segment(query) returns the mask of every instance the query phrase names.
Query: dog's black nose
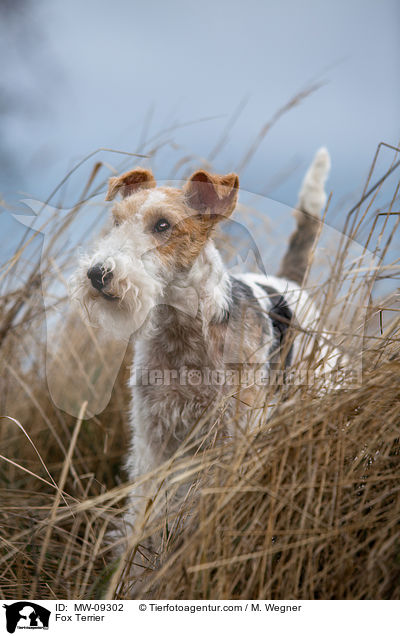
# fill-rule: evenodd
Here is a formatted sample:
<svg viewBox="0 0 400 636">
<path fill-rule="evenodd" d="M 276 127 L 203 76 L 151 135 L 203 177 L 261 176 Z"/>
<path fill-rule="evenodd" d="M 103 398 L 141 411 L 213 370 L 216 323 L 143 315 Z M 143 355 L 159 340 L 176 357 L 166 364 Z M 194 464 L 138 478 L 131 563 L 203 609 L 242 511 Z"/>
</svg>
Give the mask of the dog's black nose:
<svg viewBox="0 0 400 636">
<path fill-rule="evenodd" d="M 102 267 L 101 263 L 97 263 L 87 271 L 87 275 L 90 280 L 93 287 L 98 290 L 102 290 L 109 282 L 113 276 L 112 272 Z"/>
</svg>

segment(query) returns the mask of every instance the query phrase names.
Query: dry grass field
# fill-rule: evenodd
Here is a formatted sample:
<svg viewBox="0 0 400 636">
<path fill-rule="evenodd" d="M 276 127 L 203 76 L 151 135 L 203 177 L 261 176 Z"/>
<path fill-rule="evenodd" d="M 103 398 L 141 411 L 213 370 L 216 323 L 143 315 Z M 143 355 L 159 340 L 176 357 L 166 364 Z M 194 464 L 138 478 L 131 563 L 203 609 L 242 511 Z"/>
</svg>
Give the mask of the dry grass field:
<svg viewBox="0 0 400 636">
<path fill-rule="evenodd" d="M 256 428 L 233 439 L 215 442 L 213 411 L 209 415 L 209 439 L 195 440 L 195 431 L 184 443 L 180 452 L 154 474 L 142 477 L 151 480 L 154 495 L 144 511 L 131 542 L 133 554 L 146 536 L 159 532 L 160 545 L 150 561 L 142 596 L 150 598 L 193 599 L 394 599 L 400 597 L 400 387 L 399 306 L 396 302 L 396 281 L 400 270 L 392 248 L 399 242 L 398 187 L 392 178 L 399 172 L 386 173 L 373 192 L 368 192 L 378 181 L 374 162 L 364 190 L 365 199 L 343 219 L 344 226 L 327 281 L 313 292 L 330 335 L 350 352 L 350 365 L 363 370 L 358 382 L 345 377 L 340 385 L 324 392 L 317 382 L 283 386 L 273 393 L 276 406 L 270 420 L 257 410 Z M 107 172 L 104 162 L 93 163 L 93 170 L 79 201 L 53 228 L 42 250 L 29 231 L 14 255 L 1 267 L 0 328 L 0 529 L 0 598 L 7 599 L 130 598 L 134 581 L 123 561 L 114 555 L 109 530 L 115 528 L 130 487 L 123 470 L 124 451 L 128 443 L 127 418 L 130 400 L 126 385 L 132 353 L 116 344 L 104 347 L 100 336 L 69 311 L 64 272 L 69 254 L 60 252 L 60 241 L 74 219 L 85 213 L 86 203 L 105 186 L 97 178 Z M 194 484 L 186 500 L 160 518 L 154 514 L 169 489 L 188 481 Z M 364 264 L 363 258 L 349 266 L 345 258 L 352 240 L 364 245 L 366 253 L 379 255 L 379 268 Z M 92 411 L 110 384 L 114 387 L 107 408 L 88 418 Z M 61 312 L 49 320 L 48 308 L 53 298 Z M 385 190 L 387 206 L 376 209 L 376 196 Z M 345 278 L 348 283 L 338 311 L 339 292 Z M 265 388 L 264 404 L 272 402 L 272 388 Z M 399 155 L 381 146 L 377 153 L 392 152 L 394 167 Z M 371 293 L 378 280 L 383 294 Z M 55 196 L 50 202 L 58 216 Z M 317 362 L 310 359 L 309 367 L 312 372 Z M 56 278 L 60 288 L 52 290 Z M 128 156 L 125 166 L 135 160 Z M 358 306 L 351 305 L 356 294 Z"/>
</svg>

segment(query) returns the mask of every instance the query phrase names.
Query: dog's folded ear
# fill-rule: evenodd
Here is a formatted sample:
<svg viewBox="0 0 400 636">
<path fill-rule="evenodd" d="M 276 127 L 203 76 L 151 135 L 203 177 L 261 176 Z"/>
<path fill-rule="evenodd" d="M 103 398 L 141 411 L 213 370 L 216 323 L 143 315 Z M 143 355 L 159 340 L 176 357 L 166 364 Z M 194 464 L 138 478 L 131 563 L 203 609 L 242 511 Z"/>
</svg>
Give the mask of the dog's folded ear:
<svg viewBox="0 0 400 636">
<path fill-rule="evenodd" d="M 144 168 L 139 167 L 125 173 L 118 177 L 110 178 L 106 197 L 105 201 L 110 201 L 114 199 L 117 193 L 121 194 L 123 199 L 128 196 L 141 189 L 155 188 L 156 182 L 151 171 Z"/>
<path fill-rule="evenodd" d="M 236 206 L 238 195 L 239 183 L 239 179 L 237 175 L 233 173 L 226 175 L 213 175 L 203 170 L 199 170 L 192 174 L 184 188 L 185 196 L 190 207 L 198 212 L 205 214 L 215 223 L 222 218 L 230 216 Z"/>
</svg>

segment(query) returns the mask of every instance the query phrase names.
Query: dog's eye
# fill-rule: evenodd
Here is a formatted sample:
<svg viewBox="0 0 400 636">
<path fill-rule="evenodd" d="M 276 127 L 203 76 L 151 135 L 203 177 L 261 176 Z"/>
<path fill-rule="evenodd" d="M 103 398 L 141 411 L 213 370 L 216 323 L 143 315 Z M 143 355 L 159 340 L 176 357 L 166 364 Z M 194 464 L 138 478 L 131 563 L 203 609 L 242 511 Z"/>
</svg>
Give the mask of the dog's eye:
<svg viewBox="0 0 400 636">
<path fill-rule="evenodd" d="M 153 231 L 157 233 L 163 232 L 169 229 L 170 228 L 170 224 L 165 218 L 161 218 L 156 222 L 154 226 Z"/>
</svg>

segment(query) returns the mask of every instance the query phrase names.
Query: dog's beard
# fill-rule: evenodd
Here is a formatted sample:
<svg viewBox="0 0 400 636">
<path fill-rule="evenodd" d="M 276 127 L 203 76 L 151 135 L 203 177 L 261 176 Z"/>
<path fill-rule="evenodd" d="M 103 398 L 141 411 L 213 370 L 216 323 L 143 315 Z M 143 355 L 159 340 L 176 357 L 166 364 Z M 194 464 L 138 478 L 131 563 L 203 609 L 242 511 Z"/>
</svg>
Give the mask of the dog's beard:
<svg viewBox="0 0 400 636">
<path fill-rule="evenodd" d="M 73 301 L 78 302 L 80 312 L 86 322 L 93 326 L 101 328 L 113 338 L 128 340 L 132 336 L 142 331 L 147 323 L 152 309 L 162 296 L 162 283 L 156 275 L 148 273 L 141 262 L 135 267 L 109 259 L 105 264 L 108 270 L 113 273 L 113 277 L 109 284 L 101 291 L 94 289 L 87 277 L 87 271 L 91 264 L 92 259 L 83 259 L 77 272 L 70 281 L 70 294 Z"/>
</svg>

